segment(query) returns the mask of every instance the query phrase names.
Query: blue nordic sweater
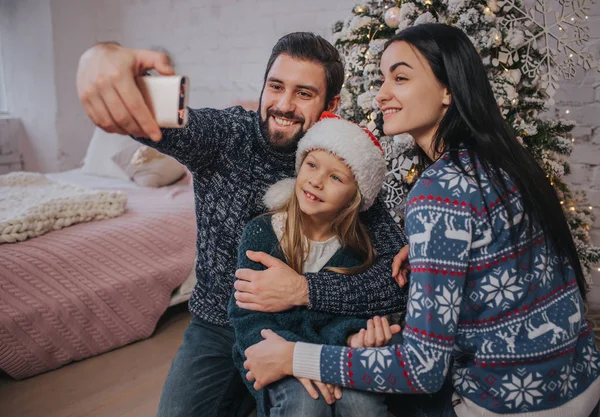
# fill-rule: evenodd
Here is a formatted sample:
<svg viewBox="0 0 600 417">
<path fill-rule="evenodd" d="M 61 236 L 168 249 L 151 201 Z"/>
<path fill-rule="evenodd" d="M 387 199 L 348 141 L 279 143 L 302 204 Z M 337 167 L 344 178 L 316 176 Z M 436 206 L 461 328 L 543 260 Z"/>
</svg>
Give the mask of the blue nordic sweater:
<svg viewBox="0 0 600 417">
<path fill-rule="evenodd" d="M 552 247 L 546 245 L 541 229 L 535 225 L 531 240 L 525 231 L 520 234 L 516 247 L 511 240 L 506 211 L 480 165 L 472 162 L 466 152 L 460 152 L 461 163 L 482 180 L 483 196 L 473 177 L 465 175 L 447 154 L 426 169 L 410 193 L 406 211 L 406 230 L 410 246 L 411 277 L 409 302 L 402 344 L 378 349 L 354 349 L 331 346 L 296 345 L 294 368 L 304 368 L 300 375 L 347 387 L 384 392 L 411 393 L 435 392 L 442 386 L 446 374 L 450 371 L 455 390 L 455 411 L 459 417 L 494 413 L 517 414 L 540 411 L 536 416 L 588 415 L 600 398 L 600 356 L 590 327 L 583 317 L 583 305 L 572 267 L 567 266 L 563 275 L 558 267 L 559 258 Z M 513 191 L 509 198 L 515 231 L 528 218 L 524 216 L 521 197 L 509 181 Z M 488 220 L 484 199 L 487 204 L 493 231 Z M 452 357 L 455 365 L 449 371 Z"/>
</svg>

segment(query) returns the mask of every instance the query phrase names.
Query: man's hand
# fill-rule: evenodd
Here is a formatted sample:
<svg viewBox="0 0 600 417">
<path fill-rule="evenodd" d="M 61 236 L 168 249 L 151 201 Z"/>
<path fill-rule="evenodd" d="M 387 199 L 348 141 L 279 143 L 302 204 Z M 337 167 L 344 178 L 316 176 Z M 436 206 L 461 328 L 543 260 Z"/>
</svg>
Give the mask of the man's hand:
<svg viewBox="0 0 600 417">
<path fill-rule="evenodd" d="M 409 245 L 405 245 L 394 258 L 392 266 L 392 275 L 401 288 L 408 282 L 408 276 L 410 271 L 409 256 Z"/>
<path fill-rule="evenodd" d="M 261 336 L 266 339 L 254 345 L 245 350 L 245 354 L 247 359 L 244 363 L 244 368 L 248 371 L 246 375 L 247 380 L 254 383 L 254 389 L 259 390 L 271 383 L 293 374 L 293 358 L 295 343 L 287 341 L 272 331 L 266 329 L 261 331 Z"/>
<path fill-rule="evenodd" d="M 153 68 L 163 75 L 170 75 L 174 73 L 167 56 L 161 53 L 145 50 L 128 49 L 115 44 L 97 44 L 85 52 L 80 58 L 77 73 L 76 81 L 79 98 L 91 120 L 98 126 L 110 133 L 130 134 L 137 137 L 148 137 L 155 141 L 159 141 L 162 137 L 161 132 L 136 83 L 134 78 Z"/>
<path fill-rule="evenodd" d="M 367 325 L 367 329 L 362 329 L 357 333 L 348 337 L 347 344 L 352 348 L 375 347 L 381 347 L 389 344 L 393 335 L 401 331 L 401 327 L 397 324 L 390 326 L 386 317 L 381 318 L 376 316 L 372 319 L 368 320 Z"/>
<path fill-rule="evenodd" d="M 337 400 L 341 399 L 342 395 L 341 387 L 330 384 L 326 384 L 318 381 L 314 381 L 306 378 L 297 378 L 302 384 L 305 388 L 311 397 L 315 399 L 315 400 L 319 398 L 318 391 L 314 388 L 317 387 L 323 396 L 327 404 L 333 404 Z"/>
<path fill-rule="evenodd" d="M 237 269 L 235 276 L 239 279 L 234 283 L 236 304 L 241 308 L 264 312 L 277 312 L 284 311 L 296 306 L 307 305 L 309 300 L 308 295 L 308 284 L 306 278 L 296 272 L 286 264 L 278 259 L 262 252 L 247 251 L 246 255 L 252 261 L 261 263 L 269 269 L 262 271 L 256 271 L 249 269 Z"/>
</svg>

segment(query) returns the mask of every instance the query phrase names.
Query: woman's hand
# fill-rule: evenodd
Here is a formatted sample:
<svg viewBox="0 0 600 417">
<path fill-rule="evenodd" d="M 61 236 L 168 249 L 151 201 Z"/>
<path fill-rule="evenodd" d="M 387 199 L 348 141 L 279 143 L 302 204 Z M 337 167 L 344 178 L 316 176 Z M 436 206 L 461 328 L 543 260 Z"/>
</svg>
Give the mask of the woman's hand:
<svg viewBox="0 0 600 417">
<path fill-rule="evenodd" d="M 394 258 L 392 266 L 392 275 L 400 287 L 405 287 L 404 286 L 408 281 L 408 276 L 410 271 L 409 256 L 409 245 L 405 245 Z"/>
<path fill-rule="evenodd" d="M 314 381 L 306 378 L 297 378 L 302 384 L 305 388 L 311 397 L 315 399 L 315 400 L 319 398 L 317 391 L 313 385 L 314 384 L 319 390 L 322 394 L 327 404 L 333 404 L 337 400 L 342 399 L 341 387 L 330 384 L 326 384 L 318 381 Z"/>
<path fill-rule="evenodd" d="M 357 333 L 348 337 L 347 343 L 351 348 L 374 347 L 381 347 L 389 344 L 393 335 L 401 331 L 401 327 L 397 324 L 390 326 L 386 317 L 381 318 L 376 316 L 372 319 L 368 320 L 367 325 L 367 329 L 362 329 Z"/>
<path fill-rule="evenodd" d="M 261 331 L 261 336 L 266 339 L 254 345 L 245 350 L 245 354 L 247 359 L 244 363 L 244 367 L 247 371 L 246 377 L 250 382 L 254 382 L 254 389 L 259 390 L 271 383 L 293 374 L 293 356 L 295 343 L 287 341 L 272 331 L 266 329 Z"/>
</svg>

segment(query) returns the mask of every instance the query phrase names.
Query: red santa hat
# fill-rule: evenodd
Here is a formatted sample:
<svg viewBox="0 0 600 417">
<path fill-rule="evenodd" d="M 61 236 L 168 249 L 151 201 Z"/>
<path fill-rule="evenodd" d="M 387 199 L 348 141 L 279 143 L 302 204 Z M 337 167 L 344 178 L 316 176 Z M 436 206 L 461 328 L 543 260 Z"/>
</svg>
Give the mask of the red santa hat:
<svg viewBox="0 0 600 417">
<path fill-rule="evenodd" d="M 362 199 L 360 211 L 364 211 L 371 207 L 382 187 L 386 173 L 386 164 L 382 148 L 379 142 L 370 131 L 329 112 L 323 112 L 318 122 L 313 125 L 299 142 L 296 154 L 296 173 L 298 172 L 307 154 L 314 150 L 325 150 L 342 159 L 352 172 L 356 180 Z M 268 190 L 263 199 L 266 206 L 271 210 L 282 208 L 291 196 L 294 190 L 295 178 L 289 178 L 275 184 Z"/>
</svg>

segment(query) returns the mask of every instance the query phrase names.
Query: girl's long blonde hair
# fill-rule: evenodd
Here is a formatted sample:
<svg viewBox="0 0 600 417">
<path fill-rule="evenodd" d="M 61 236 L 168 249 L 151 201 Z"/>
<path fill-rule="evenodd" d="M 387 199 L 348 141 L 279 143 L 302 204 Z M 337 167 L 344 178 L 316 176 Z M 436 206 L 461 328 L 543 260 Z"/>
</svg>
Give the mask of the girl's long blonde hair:
<svg viewBox="0 0 600 417">
<path fill-rule="evenodd" d="M 332 224 L 331 229 L 339 239 L 342 247 L 350 250 L 364 260 L 363 264 L 355 267 L 326 268 L 330 271 L 342 274 L 355 274 L 365 271 L 375 262 L 376 252 L 367 229 L 359 219 L 359 210 L 361 203 L 361 195 L 357 187 L 355 195 L 347 207 L 338 214 Z M 282 239 L 280 245 L 287 262 L 290 267 L 300 274 L 304 273 L 302 269 L 310 249 L 310 242 L 305 237 L 303 230 L 302 212 L 295 191 L 287 202 L 282 208 L 271 213 L 284 213 L 285 221 Z"/>
</svg>

